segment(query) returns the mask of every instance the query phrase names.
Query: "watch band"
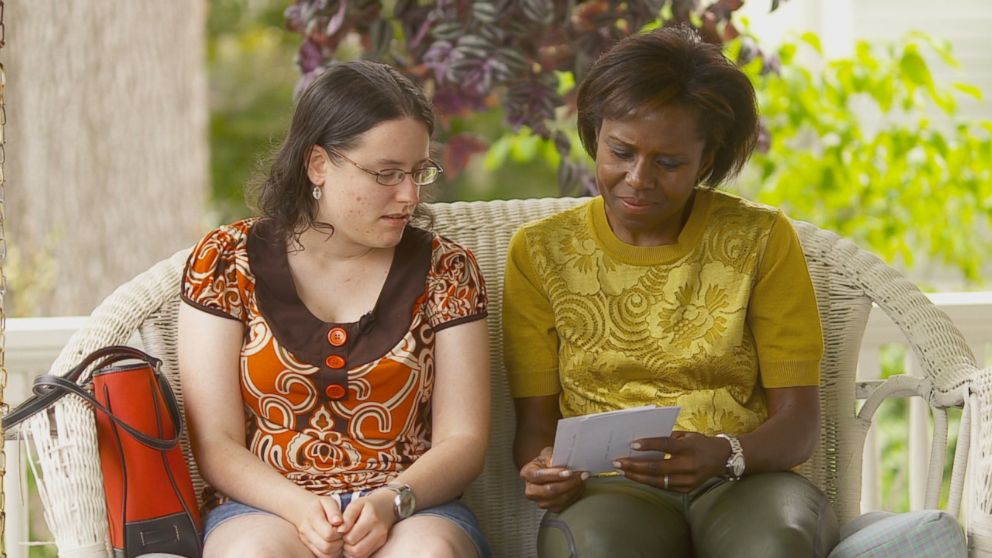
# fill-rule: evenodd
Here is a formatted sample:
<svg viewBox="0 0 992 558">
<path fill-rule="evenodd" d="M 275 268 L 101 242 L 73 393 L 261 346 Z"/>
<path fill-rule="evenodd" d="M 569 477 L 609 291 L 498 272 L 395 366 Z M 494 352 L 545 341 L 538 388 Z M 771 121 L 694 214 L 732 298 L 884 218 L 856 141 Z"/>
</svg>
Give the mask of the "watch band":
<svg viewBox="0 0 992 558">
<path fill-rule="evenodd" d="M 726 439 L 729 443 L 731 448 L 731 453 L 725 464 L 726 476 L 729 480 L 734 481 L 738 480 L 742 477 L 746 467 L 742 447 L 737 437 L 731 435 L 719 434 L 715 437 Z"/>
</svg>

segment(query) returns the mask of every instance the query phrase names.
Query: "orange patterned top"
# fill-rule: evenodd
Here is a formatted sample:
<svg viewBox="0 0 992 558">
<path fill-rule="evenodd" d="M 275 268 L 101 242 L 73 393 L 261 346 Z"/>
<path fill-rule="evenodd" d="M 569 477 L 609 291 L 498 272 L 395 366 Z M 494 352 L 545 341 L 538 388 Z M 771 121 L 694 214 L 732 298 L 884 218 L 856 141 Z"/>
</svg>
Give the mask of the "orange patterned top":
<svg viewBox="0 0 992 558">
<path fill-rule="evenodd" d="M 182 300 L 201 310 L 242 322 L 245 331 L 240 363 L 240 380 L 247 425 L 246 447 L 293 482 L 320 495 L 376 488 L 403 471 L 430 447 L 435 333 L 442 329 L 487 316 L 487 298 L 483 277 L 470 251 L 436 234 L 408 226 L 397 249 L 376 307 L 355 323 L 326 323 L 313 316 L 299 299 L 288 268 L 285 242 L 276 239 L 267 220 L 252 218 L 221 227 L 201 240 L 188 259 L 182 283 Z"/>
</svg>

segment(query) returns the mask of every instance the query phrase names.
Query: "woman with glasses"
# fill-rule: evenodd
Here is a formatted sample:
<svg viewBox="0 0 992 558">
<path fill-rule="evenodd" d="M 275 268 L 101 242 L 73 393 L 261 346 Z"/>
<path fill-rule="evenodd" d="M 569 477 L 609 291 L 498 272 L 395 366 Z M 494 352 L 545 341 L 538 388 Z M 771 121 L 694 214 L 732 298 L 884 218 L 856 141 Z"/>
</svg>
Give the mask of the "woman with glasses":
<svg viewBox="0 0 992 558">
<path fill-rule="evenodd" d="M 428 101 L 410 81 L 386 65 L 357 61 L 334 65 L 310 85 L 299 100 L 288 135 L 274 155 L 268 175 L 258 188 L 259 216 L 213 230 L 193 250 L 183 275 L 179 330 L 180 365 L 193 446 L 199 469 L 206 482 L 205 556 L 315 556 L 319 558 L 412 556 L 487 557 L 490 552 L 473 514 L 457 498 L 482 470 L 488 434 L 489 398 L 486 289 L 473 254 L 457 244 L 413 224 L 422 219 L 421 188 L 436 182 L 443 169 L 428 156 L 435 119 Z"/>
</svg>

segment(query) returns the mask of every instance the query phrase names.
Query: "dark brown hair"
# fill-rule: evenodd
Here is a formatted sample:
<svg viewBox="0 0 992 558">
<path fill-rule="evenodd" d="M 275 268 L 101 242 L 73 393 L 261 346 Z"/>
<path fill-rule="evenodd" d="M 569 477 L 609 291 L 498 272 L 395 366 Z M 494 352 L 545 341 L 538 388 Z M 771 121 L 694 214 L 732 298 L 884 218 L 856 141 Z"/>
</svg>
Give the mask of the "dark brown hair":
<svg viewBox="0 0 992 558">
<path fill-rule="evenodd" d="M 702 42 L 690 27 L 678 26 L 630 36 L 620 41 L 596 61 L 578 88 L 577 96 L 579 136 L 585 149 L 595 160 L 598 133 L 604 119 L 623 119 L 673 104 L 690 108 L 695 112 L 705 144 L 705 152 L 713 155 L 713 164 L 699 182 L 714 188 L 725 179 L 738 173 L 752 153 L 758 138 L 758 118 L 754 90 L 747 76 L 723 55 L 717 46 Z"/>
<path fill-rule="evenodd" d="M 435 125 L 435 117 L 430 103 L 418 87 L 392 67 L 372 61 L 347 61 L 333 64 L 310 84 L 299 98 L 290 127 L 285 139 L 272 155 L 269 171 L 254 187 L 257 211 L 273 223 L 277 232 L 287 238 L 296 238 L 308 228 L 323 228 L 333 234 L 333 225 L 317 221 L 318 204 L 312 195 L 313 185 L 307 176 L 307 162 L 313 146 L 320 146 L 333 155 L 333 151 L 346 151 L 355 147 L 359 136 L 383 122 L 409 117 L 423 122 L 432 136 Z M 423 221 L 425 212 L 419 206 L 414 215 Z"/>
</svg>

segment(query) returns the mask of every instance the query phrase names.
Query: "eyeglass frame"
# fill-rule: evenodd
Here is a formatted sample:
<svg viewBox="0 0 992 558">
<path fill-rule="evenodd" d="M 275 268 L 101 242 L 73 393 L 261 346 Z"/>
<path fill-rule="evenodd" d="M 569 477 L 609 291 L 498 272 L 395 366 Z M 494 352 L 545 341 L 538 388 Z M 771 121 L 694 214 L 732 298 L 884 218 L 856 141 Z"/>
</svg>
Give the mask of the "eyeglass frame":
<svg viewBox="0 0 992 558">
<path fill-rule="evenodd" d="M 364 167 L 337 150 L 333 150 L 334 154 L 339 156 L 349 162 L 357 168 L 370 175 L 374 176 L 377 184 L 388 187 L 394 187 L 400 185 L 408 174 L 413 182 L 418 188 L 436 183 L 440 175 L 444 173 L 444 169 L 440 164 L 429 158 L 425 160 L 432 166 L 418 168 L 411 171 L 406 171 L 396 168 L 386 169 L 383 171 L 375 171 Z M 438 172 L 430 182 L 422 183 L 418 183 L 414 178 L 414 174 L 428 169 L 429 167 L 434 169 Z M 404 176 L 394 183 L 387 183 L 381 182 L 388 173 L 400 173 Z"/>
</svg>

